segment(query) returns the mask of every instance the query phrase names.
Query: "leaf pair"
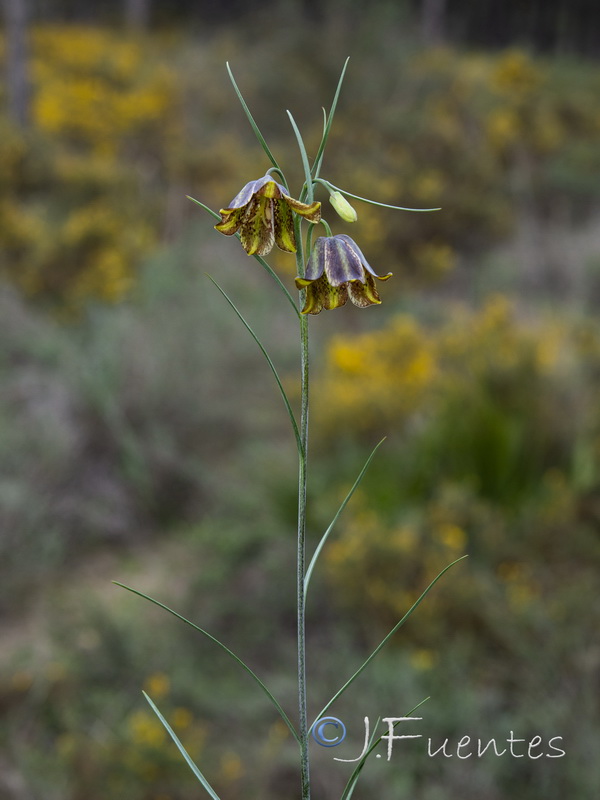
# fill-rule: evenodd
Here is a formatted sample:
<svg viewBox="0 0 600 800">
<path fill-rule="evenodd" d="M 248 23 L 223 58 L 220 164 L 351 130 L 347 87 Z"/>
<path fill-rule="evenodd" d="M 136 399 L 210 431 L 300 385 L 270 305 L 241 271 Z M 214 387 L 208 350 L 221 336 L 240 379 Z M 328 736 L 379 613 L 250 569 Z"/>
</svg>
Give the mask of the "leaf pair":
<svg viewBox="0 0 600 800">
<path fill-rule="evenodd" d="M 135 589 L 115 581 L 116 585 L 149 601 L 167 611 L 219 646 L 252 677 L 274 706 L 282 719 L 296 740 L 300 745 L 300 739 L 295 727 L 278 701 L 263 682 L 250 667 L 222 642 L 208 632 L 157 600 Z M 450 568 L 468 556 L 463 556 L 445 567 L 429 585 L 417 600 L 363 663 L 326 704 L 314 720 L 321 718 L 331 706 L 349 687 L 363 671 L 388 641 L 407 620 L 437 582 Z M 216 793 L 188 753 L 171 727 L 148 695 L 143 693 L 197 778 L 214 800 L 219 800 Z M 375 741 L 371 740 L 368 749 L 352 774 L 340 800 L 349 800 L 367 758 L 381 739 L 380 737 Z M 379 445 L 377 445 L 323 537 L 311 562 L 312 569 L 324 543 L 338 517 L 352 495 Z M 421 703 L 406 716 L 411 714 Z"/>
</svg>

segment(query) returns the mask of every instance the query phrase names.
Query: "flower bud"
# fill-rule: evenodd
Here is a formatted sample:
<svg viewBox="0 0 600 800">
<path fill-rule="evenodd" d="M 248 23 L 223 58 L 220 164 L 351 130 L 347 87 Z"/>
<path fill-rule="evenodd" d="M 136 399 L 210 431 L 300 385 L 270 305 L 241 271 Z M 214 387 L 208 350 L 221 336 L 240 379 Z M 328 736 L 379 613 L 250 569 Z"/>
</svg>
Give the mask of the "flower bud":
<svg viewBox="0 0 600 800">
<path fill-rule="evenodd" d="M 340 217 L 345 221 L 350 223 L 357 221 L 357 212 L 340 192 L 336 191 L 330 194 L 329 200 L 332 205 Z"/>
</svg>

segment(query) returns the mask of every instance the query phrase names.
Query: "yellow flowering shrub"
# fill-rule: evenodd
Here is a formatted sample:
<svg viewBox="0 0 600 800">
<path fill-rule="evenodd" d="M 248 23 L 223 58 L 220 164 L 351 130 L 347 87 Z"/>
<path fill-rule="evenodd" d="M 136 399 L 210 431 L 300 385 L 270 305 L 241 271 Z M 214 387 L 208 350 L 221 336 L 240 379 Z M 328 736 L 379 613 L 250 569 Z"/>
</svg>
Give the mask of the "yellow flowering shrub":
<svg viewBox="0 0 600 800">
<path fill-rule="evenodd" d="M 370 127 L 356 132 L 352 122 L 369 101 L 367 91 L 341 105 L 338 124 L 353 144 L 341 146 L 334 163 L 338 184 L 362 196 L 408 207 L 443 207 L 440 213 L 381 216 L 374 227 L 372 211 L 358 203 L 358 221 L 353 229 L 371 263 L 383 270 L 390 270 L 406 284 L 436 280 L 450 269 L 459 255 L 480 251 L 512 234 L 517 222 L 519 190 L 513 176 L 519 173 L 528 182 L 529 212 L 542 219 L 557 197 L 570 205 L 578 195 L 598 197 L 587 172 L 598 172 L 598 115 L 594 98 L 600 88 L 597 75 L 591 69 L 572 74 L 566 65 L 537 58 L 516 47 L 496 54 L 471 54 L 440 48 L 407 58 L 402 67 L 401 87 L 389 86 L 383 101 L 387 111 L 379 112 L 382 130 L 373 136 Z M 358 163 L 355 152 L 362 152 Z"/>
<path fill-rule="evenodd" d="M 92 154 L 114 156 L 124 149 L 129 136 L 136 136 L 143 145 L 143 136 L 164 134 L 172 112 L 176 85 L 172 71 L 162 64 L 151 42 L 117 37 L 113 31 L 84 27 L 73 26 L 37 29 L 33 35 L 33 77 L 36 89 L 33 101 L 33 118 L 39 129 L 55 136 L 72 140 L 90 149 Z"/>
<path fill-rule="evenodd" d="M 32 296 L 77 310 L 90 295 L 109 301 L 120 299 L 135 280 L 137 265 L 165 230 L 168 236 L 181 231 L 188 192 L 218 209 L 238 192 L 241 176 L 259 176 L 265 169 L 264 157 L 239 113 L 222 68 L 226 58 L 247 64 L 241 88 L 281 161 L 296 148 L 284 116 L 274 119 L 271 104 L 289 102 L 283 95 L 295 81 L 287 79 L 295 60 L 281 59 L 275 78 L 262 51 L 231 29 L 215 35 L 199 49 L 194 40 L 153 35 L 135 37 L 105 29 L 76 26 L 40 26 L 32 31 L 33 129 L 24 136 L 0 117 L 0 204 L 5 212 L 0 227 L 0 270 Z M 529 210 L 542 218 L 558 198 L 562 207 L 597 196 L 599 116 L 595 100 L 600 89 L 595 72 L 581 64 L 572 67 L 535 58 L 518 48 L 495 54 L 473 54 L 438 48 L 413 55 L 394 53 L 394 64 L 374 92 L 370 82 L 358 83 L 355 94 L 342 96 L 331 137 L 325 175 L 347 190 L 387 203 L 418 207 L 443 207 L 443 213 L 399 214 L 356 202 L 358 221 L 349 228 L 339 220 L 337 224 L 356 239 L 374 268 L 396 274 L 386 291 L 405 291 L 406 285 L 437 281 L 464 257 L 511 236 L 518 211 L 514 174 L 526 172 L 530 193 Z M 76 245 L 70 232 L 85 220 L 101 222 L 96 241 Z M 308 143 L 320 140 L 320 118 L 306 131 Z M 377 136 L 371 126 L 357 126 L 354 120 L 367 114 L 377 121 Z M 363 55 L 356 74 L 371 75 L 370 55 Z M 276 268 L 293 273 L 293 260 L 278 255 Z M 317 64 L 309 76 L 316 90 L 325 83 Z M 198 81 L 197 75 L 212 75 L 210 80 Z M 105 224 L 111 215 L 118 224 Z"/>
<path fill-rule="evenodd" d="M 580 358 L 582 341 L 580 328 L 569 329 L 567 323 L 559 320 L 550 320 L 532 325 L 518 324 L 513 304 L 504 295 L 492 295 L 479 312 L 473 313 L 457 305 L 447 323 L 432 331 L 409 314 L 395 315 L 383 330 L 376 330 L 354 336 L 334 335 L 329 342 L 321 375 L 315 388 L 314 417 L 322 439 L 346 428 L 351 431 L 384 433 L 386 428 L 403 428 L 406 423 L 432 413 L 454 393 L 480 392 L 480 384 L 503 379 L 560 379 L 573 356 L 572 348 Z M 592 352 L 598 345 L 598 334 L 588 332 L 595 342 L 587 345 Z"/>
<path fill-rule="evenodd" d="M 349 339 L 347 335 L 334 335 L 328 347 L 323 375 L 315 390 L 314 412 L 317 422 L 327 436 L 327 430 L 347 425 L 354 431 L 368 430 L 392 420 L 397 422 L 418 410 L 436 378 L 436 364 L 428 336 L 412 317 L 402 315 L 394 318 L 385 334 L 377 331 Z M 398 391 L 400 384 L 404 389 Z"/>
<path fill-rule="evenodd" d="M 364 621 L 367 631 L 376 619 L 381 630 L 389 629 L 404 615 L 430 581 L 449 563 L 467 552 L 472 557 L 449 575 L 417 612 L 404 636 L 419 650 L 442 640 L 449 628 L 475 631 L 491 642 L 504 613 L 514 615 L 518 625 L 536 625 L 559 612 L 561 592 L 571 591 L 563 563 L 569 559 L 580 576 L 593 569 L 599 556 L 591 529 L 580 515 L 586 497 L 600 486 L 600 416 L 596 399 L 600 390 L 600 329 L 595 324 L 552 317 L 522 318 L 511 301 L 500 295 L 491 297 L 479 312 L 458 307 L 432 327 L 404 314 L 391 319 L 383 329 L 353 336 L 333 336 L 313 392 L 313 418 L 323 457 L 344 455 L 358 473 L 366 444 L 387 436 L 349 510 L 325 550 L 326 566 L 336 601 Z M 342 498 L 351 486 L 336 487 Z"/>
<path fill-rule="evenodd" d="M 3 135 L 0 139 L 0 206 L 3 212 L 0 227 L 0 270 L 30 295 L 70 309 L 78 309 L 90 296 L 113 302 L 121 298 L 132 284 L 140 257 L 156 244 L 162 201 L 154 199 L 153 183 L 164 180 L 164 171 L 168 158 L 165 148 L 177 119 L 177 95 L 172 71 L 163 65 L 151 41 L 127 39 L 105 30 L 74 26 L 37 28 L 32 33 L 32 129 L 24 134 L 2 120 Z"/>
<path fill-rule="evenodd" d="M 157 791 L 161 788 L 179 784 L 186 790 L 194 787 L 192 776 L 181 772 L 181 762 L 166 730 L 151 708 L 136 703 L 135 707 L 120 720 L 114 731 L 102 730 L 90 741 L 69 731 L 58 736 L 55 748 L 61 763 L 76 774 L 82 791 L 92 793 L 99 782 L 117 796 L 144 798 L 152 786 Z M 144 687 L 147 692 L 152 691 L 168 722 L 185 743 L 186 749 L 196 761 L 204 757 L 209 727 L 203 720 L 199 720 L 190 709 L 174 705 L 169 697 L 169 681 L 163 673 L 157 673 L 148 677 Z M 231 760 L 221 769 L 227 772 L 227 779 L 232 782 L 242 767 Z"/>
</svg>

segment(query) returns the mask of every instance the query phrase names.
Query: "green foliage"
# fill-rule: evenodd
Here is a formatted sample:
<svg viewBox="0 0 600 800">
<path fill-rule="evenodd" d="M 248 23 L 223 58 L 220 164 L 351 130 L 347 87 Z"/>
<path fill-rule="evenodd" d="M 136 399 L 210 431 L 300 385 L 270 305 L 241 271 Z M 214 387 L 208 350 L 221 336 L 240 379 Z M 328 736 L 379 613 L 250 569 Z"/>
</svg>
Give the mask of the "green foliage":
<svg viewBox="0 0 600 800">
<path fill-rule="evenodd" d="M 164 144 L 174 123 L 175 98 L 171 72 L 160 65 L 149 67 L 145 50 L 139 42 L 118 39 L 114 34 L 91 29 L 66 27 L 37 29 L 33 34 L 31 71 L 34 84 L 32 129 L 23 133 L 1 119 L 0 161 L 2 165 L 0 185 L 2 272 L 27 293 L 71 312 L 81 307 L 90 296 L 109 301 L 118 300 L 131 286 L 140 257 L 156 244 L 161 204 L 152 198 L 157 186 L 164 186 L 165 162 Z"/>
<path fill-rule="evenodd" d="M 0 742 L 10 757 L 12 768 L 29 792 L 43 791 L 52 800 L 85 796 L 93 800 L 103 798 L 108 788 L 117 796 L 125 794 L 133 800 L 153 799 L 162 793 L 184 800 L 197 797 L 198 784 L 151 710 L 145 707 L 141 687 L 153 698 L 184 745 L 220 796 L 236 798 L 244 782 L 263 794 L 273 759 L 285 747 L 293 752 L 298 746 L 263 692 L 217 645 L 153 606 L 110 586 L 110 576 L 138 585 L 212 630 L 219 630 L 269 684 L 275 684 L 281 701 L 293 713 L 293 685 L 277 678 L 294 637 L 293 629 L 279 642 L 273 635 L 275 629 L 286 630 L 285 620 L 293 617 L 294 596 L 282 578 L 282 562 L 287 559 L 292 567 L 293 554 L 282 549 L 280 531 L 264 512 L 251 511 L 254 498 L 247 496 L 247 522 L 227 518 L 227 524 L 211 522 L 179 530 L 179 537 L 163 544 L 131 548 L 127 559 L 89 559 L 85 574 L 79 569 L 63 587 L 48 588 L 43 596 L 53 612 L 49 630 L 41 630 L 9 659 L 5 658 L 0 671 L 0 697 L 7 712 L 0 729 Z M 283 601 L 274 614 L 266 614 L 275 592 Z M 239 592 L 245 596 L 246 613 L 239 612 Z M 253 615 L 262 609 L 262 623 Z"/>
<path fill-rule="evenodd" d="M 567 537 L 576 544 L 583 575 L 598 559 L 591 527 L 593 520 L 581 512 L 597 489 L 600 478 L 600 429 L 596 402 L 600 369 L 600 333 L 592 323 L 546 320 L 535 323 L 518 322 L 505 299 L 496 296 L 477 314 L 459 310 L 436 328 L 427 329 L 408 316 L 393 319 L 385 329 L 351 338 L 335 336 L 330 344 L 323 376 L 315 391 L 319 440 L 350 459 L 356 445 L 347 431 L 360 434 L 360 442 L 389 430 L 391 437 L 365 479 L 360 510 L 328 552 L 333 572 L 351 598 L 353 585 L 371 587 L 354 600 L 369 620 L 371 611 L 391 622 L 405 601 L 382 576 L 389 573 L 392 583 L 415 591 L 424 576 L 432 575 L 448 556 L 468 549 L 487 571 L 497 572 L 507 595 L 525 615 L 537 606 L 549 608 L 548 589 L 555 593 L 563 585 L 555 580 L 526 581 L 529 568 L 557 570 L 565 553 L 559 543 Z M 454 613 L 447 599 L 444 612 L 468 622 L 475 610 Z M 404 554 L 403 581 L 395 574 L 396 554 Z M 441 617 L 433 602 L 429 607 L 432 620 Z M 429 636 L 425 625 L 415 635 Z M 471 600 L 472 588 L 461 582 Z M 374 608 L 368 608 L 372 591 Z"/>
<path fill-rule="evenodd" d="M 240 481 L 228 468 L 233 446 L 250 423 L 255 436 L 278 416 L 277 397 L 271 406 L 270 374 L 252 340 L 245 340 L 225 313 L 226 303 L 204 275 L 196 272 L 197 249 L 190 239 L 146 268 L 132 305 L 93 309 L 79 326 L 64 329 L 23 305 L 12 291 L 1 294 L 0 335 L 4 344 L 0 361 L 0 376 L 4 390 L 0 395 L 0 553 L 7 570 L 0 589 L 0 607 L 9 607 L 33 581 L 47 579 L 58 567 L 101 545 L 126 545 L 151 537 L 184 519 L 194 519 L 212 510 L 222 481 Z M 270 296 L 250 285 L 239 301 L 245 307 L 250 297 L 259 317 Z M 229 270 L 246 268 L 245 261 L 231 266 L 214 252 L 211 265 L 229 289 Z M 240 395 L 230 393 L 229 382 L 232 372 L 243 391 Z M 201 319 L 203 336 L 190 335 Z M 253 409 L 252 423 L 246 409 Z M 219 341 L 218 348 L 207 341 Z"/>
<path fill-rule="evenodd" d="M 139 43 L 85 30 L 39 31 L 35 38 L 35 128 L 23 137 L 4 123 L 0 146 L 3 270 L 28 293 L 67 311 L 84 310 L 79 324 L 65 329 L 39 315 L 8 289 L 0 296 L 0 559 L 4 566 L 0 605 L 5 614 L 34 609 L 37 601 L 58 612 L 50 624 L 33 616 L 29 649 L 10 643 L 0 675 L 1 739 L 17 783 L 52 800 L 99 800 L 107 794 L 138 800 L 192 800 L 198 785 L 139 696 L 141 682 L 221 797 L 296 797 L 298 786 L 287 777 L 298 751 L 268 700 L 213 643 L 131 597 L 115 606 L 91 589 L 99 553 L 120 552 L 101 581 L 120 579 L 163 601 L 232 646 L 293 714 L 292 687 L 279 675 L 291 673 L 295 630 L 291 529 L 296 508 L 287 481 L 289 453 L 282 444 L 286 420 L 264 361 L 202 273 L 207 267 L 228 290 L 273 355 L 281 376 L 290 362 L 289 306 L 275 312 L 262 272 L 212 246 L 184 241 L 137 274 L 137 261 L 152 244 L 160 215 L 171 234 L 184 214 L 177 198 L 194 192 L 216 208 L 235 193 L 240 172 L 264 166 L 248 140 L 221 134 L 226 122 L 239 122 L 223 99 L 228 88 L 213 77 L 227 56 L 248 66 L 239 81 L 278 157 L 294 144 L 286 119 L 272 120 L 269 108 L 302 68 L 302 91 L 319 96 L 327 74 L 351 35 L 322 30 L 327 52 L 307 62 L 301 24 L 288 40 L 268 32 L 250 43 L 232 32 L 202 43 L 145 38 L 153 58 L 143 58 Z M 535 799 L 592 796 L 599 772 L 581 756 L 600 747 L 594 707 L 598 612 L 588 599 L 598 595 L 598 538 L 600 333 L 590 321 L 547 318 L 530 306 L 519 315 L 499 296 L 478 313 L 456 310 L 431 325 L 409 315 L 392 317 L 379 331 L 321 341 L 325 364 L 314 393 L 314 452 L 320 451 L 309 520 L 314 548 L 378 438 L 389 436 L 326 543 L 311 585 L 309 617 L 313 713 L 335 693 L 448 562 L 469 552 L 459 578 L 437 586 L 366 680 L 363 675 L 330 710 L 346 719 L 403 713 L 429 693 L 435 700 L 423 711 L 430 736 L 562 735 L 567 743 L 569 766 L 481 760 L 468 775 L 455 759 L 439 766 L 414 751 L 382 772 L 365 770 L 365 791 L 434 800 L 446 796 Z M 388 266 L 410 284 L 436 278 L 460 258 L 481 252 L 510 235 L 522 213 L 544 222 L 560 207 L 567 218 L 584 216 L 599 190 L 590 177 L 597 166 L 597 76 L 588 66 L 537 60 L 520 51 L 478 57 L 442 50 L 414 55 L 378 34 L 350 62 L 359 89 L 341 102 L 324 169 L 342 188 L 396 204 L 445 206 L 445 214 L 408 216 L 388 227 L 358 203 L 357 236 L 380 273 Z M 340 795 L 349 773 L 332 771 L 330 753 L 315 754 L 315 792 Z M 300 129 L 319 142 L 322 120 L 303 120 L 294 112 Z M 90 298 L 118 300 L 127 291 L 132 303 L 96 308 Z M 364 117 L 380 119 L 377 136 L 355 122 Z M 73 595 L 48 588 L 68 580 Z M 164 55 L 174 58 L 168 72 L 156 64 Z"/>
<path fill-rule="evenodd" d="M 442 214 L 390 216 L 362 203 L 357 206 L 359 218 L 352 231 L 378 272 L 392 271 L 407 284 L 434 282 L 466 258 L 510 237 L 520 218 L 542 221 L 560 212 L 562 222 L 584 219 L 591 202 L 599 196 L 592 177 L 597 171 L 597 74 L 584 64 L 538 59 L 516 49 L 495 55 L 475 55 L 446 50 L 415 52 L 394 40 L 355 42 L 350 30 L 309 29 L 300 17 L 292 35 L 278 42 L 260 30 L 251 44 L 235 31 L 222 32 L 200 46 L 192 39 L 148 36 L 141 39 L 85 27 L 39 28 L 33 38 L 33 128 L 24 136 L 1 119 L 0 156 L 0 270 L 28 294 L 73 313 L 93 297 L 114 303 L 134 286 L 141 257 L 155 246 L 162 230 L 169 237 L 181 231 L 182 219 L 195 213 L 184 198 L 189 193 L 219 209 L 238 191 L 239 175 L 260 174 L 266 165 L 249 132 L 237 134 L 241 111 L 225 99 L 234 96 L 223 75 L 223 62 L 230 57 L 234 71 L 246 65 L 239 84 L 278 160 L 294 152 L 294 137 L 285 114 L 273 118 L 272 107 L 294 107 L 299 100 L 293 78 L 302 64 L 303 90 L 327 104 L 322 87 L 336 82 L 330 71 L 352 53 L 349 69 L 354 89 L 340 103 L 322 175 L 348 191 L 395 205 L 444 207 Z M 323 120 L 296 118 L 310 149 L 320 140 Z M 321 36 L 329 56 L 326 63 L 316 57 L 306 69 L 306 40 Z M 371 127 L 354 125 L 356 118 L 377 120 L 377 137 Z M 198 82 L 197 75 L 210 75 L 212 79 Z"/>
<path fill-rule="evenodd" d="M 585 666 L 594 632 L 600 621 L 589 596 L 597 592 L 600 555 L 597 534 L 597 499 L 600 482 L 600 432 L 597 402 L 600 374 L 600 331 L 592 322 L 549 319 L 521 321 L 503 298 L 497 297 L 477 314 L 458 310 L 430 329 L 407 317 L 393 319 L 384 329 L 351 338 L 336 336 L 330 344 L 325 367 L 316 389 L 318 426 L 323 458 L 358 466 L 357 444 L 388 431 L 390 435 L 364 481 L 352 510 L 325 551 L 332 594 L 340 608 L 351 613 L 372 642 L 398 618 L 445 562 L 466 552 L 470 557 L 459 579 L 445 582 L 406 629 L 402 640 L 424 657 L 423 668 L 441 674 L 445 663 L 467 649 L 476 654 L 470 677 L 474 691 L 490 688 L 520 697 L 538 696 L 542 686 L 555 697 L 561 693 L 561 675 L 572 668 L 574 681 L 581 680 L 581 693 L 589 691 Z M 337 487 L 341 494 L 350 483 Z"/>
</svg>

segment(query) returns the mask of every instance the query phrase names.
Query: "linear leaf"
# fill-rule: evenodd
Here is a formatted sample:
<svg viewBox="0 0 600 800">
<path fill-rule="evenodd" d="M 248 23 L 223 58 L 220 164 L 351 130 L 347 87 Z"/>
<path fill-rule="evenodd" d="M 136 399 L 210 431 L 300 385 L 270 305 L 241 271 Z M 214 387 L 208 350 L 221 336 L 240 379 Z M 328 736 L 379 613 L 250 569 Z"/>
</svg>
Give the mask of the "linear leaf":
<svg viewBox="0 0 600 800">
<path fill-rule="evenodd" d="M 353 485 L 343 501 L 329 526 L 322 537 L 314 553 L 306 572 L 304 583 L 305 593 L 310 580 L 311 575 L 320 553 L 335 524 L 360 483 L 376 452 L 385 440 L 385 436 L 374 448 Z"/>
<path fill-rule="evenodd" d="M 253 256 L 261 265 L 265 270 L 274 280 L 278 284 L 279 288 L 283 291 L 292 307 L 297 317 L 300 319 L 301 315 L 294 299 L 279 277 L 267 262 L 260 255 L 253 254 Z"/>
<path fill-rule="evenodd" d="M 376 746 L 377 742 L 374 741 L 376 733 L 376 730 L 382 718 L 378 717 L 368 742 L 368 747 L 364 757 L 359 761 L 345 787 L 341 800 L 350 800 L 357 783 L 360 774 L 368 756 Z M 378 740 L 379 742 L 381 739 L 381 735 Z"/>
<path fill-rule="evenodd" d="M 349 56 L 345 62 L 341 72 L 332 104 L 328 115 L 327 116 L 327 121 L 315 159 L 313 166 L 313 178 L 318 177 L 322 161 L 322 157 L 328 138 L 336 108 L 349 59 Z"/>
<path fill-rule="evenodd" d="M 232 308 L 240 320 L 254 339 L 268 363 L 272 371 L 278 386 L 291 422 L 295 436 L 299 453 L 303 454 L 303 447 L 295 417 L 288 398 L 273 362 L 257 336 L 249 324 L 226 293 L 212 277 L 208 275 L 209 278 L 220 292 Z"/>
<path fill-rule="evenodd" d="M 360 762 L 358 763 L 348 781 L 340 799 L 341 800 L 350 800 L 358 779 L 367 759 L 371 753 L 382 740 L 382 734 L 374 741 L 375 730 L 381 719 L 378 719 L 369 742 L 369 746 Z M 410 711 L 404 717 L 409 717 L 422 705 L 430 699 L 428 696 L 421 701 Z M 393 729 L 395 729 L 400 723 L 400 721 L 394 724 Z"/>
<path fill-rule="evenodd" d="M 220 221 L 222 216 L 216 212 L 206 205 L 200 201 L 188 195 L 186 195 L 187 198 L 199 206 L 208 213 L 214 218 Z"/>
<path fill-rule="evenodd" d="M 299 129 L 290 111 L 288 109 L 287 113 L 296 137 L 301 156 L 304 171 L 305 179 L 306 195 L 308 203 L 312 203 L 314 198 L 312 182 L 311 171 L 305 146 Z"/>
<path fill-rule="evenodd" d="M 389 640 L 411 615 L 433 587 L 448 570 L 456 564 L 469 556 L 465 555 L 448 564 L 431 582 L 407 612 L 385 637 L 358 669 L 328 702 L 316 717 L 315 721 L 321 718 L 329 708 L 343 693 L 363 671 Z M 309 729 L 312 730 L 314 721 Z"/>
<path fill-rule="evenodd" d="M 332 188 L 346 196 L 353 198 L 372 205 L 397 210 L 416 212 L 429 212 L 441 210 L 441 207 L 431 208 L 410 208 L 387 204 L 365 198 L 354 194 L 335 186 L 328 181 L 326 181 Z"/>
<path fill-rule="evenodd" d="M 143 692 L 144 696 L 167 731 L 195 775 L 199 781 L 204 787 L 213 800 L 221 800 L 187 752 L 179 739 L 160 711 L 146 692 Z"/>
<path fill-rule="evenodd" d="M 273 278 L 285 295 L 294 310 L 295 314 L 300 318 L 300 313 L 292 296 L 279 277 L 265 260 L 260 256 L 254 253 L 253 256 L 261 265 L 269 275 Z M 190 200 L 199 206 L 217 220 L 221 220 L 221 216 L 203 203 L 190 196 L 185 196 Z M 240 239 L 239 233 L 235 233 L 236 237 Z"/>
<path fill-rule="evenodd" d="M 246 115 L 255 135 L 273 166 L 281 172 L 279 165 L 267 144 L 251 113 L 235 80 L 231 69 L 227 61 L 226 66 L 231 82 Z"/>
<path fill-rule="evenodd" d="M 220 647 L 250 675 L 271 701 L 297 741 L 299 741 L 299 737 L 294 727 L 289 718 L 279 703 L 270 691 L 258 676 L 231 650 L 219 640 L 204 629 L 198 626 L 172 609 L 155 599 L 139 591 L 117 581 L 113 581 L 114 584 L 152 603 L 168 612 L 200 633 L 209 639 Z"/>
</svg>

